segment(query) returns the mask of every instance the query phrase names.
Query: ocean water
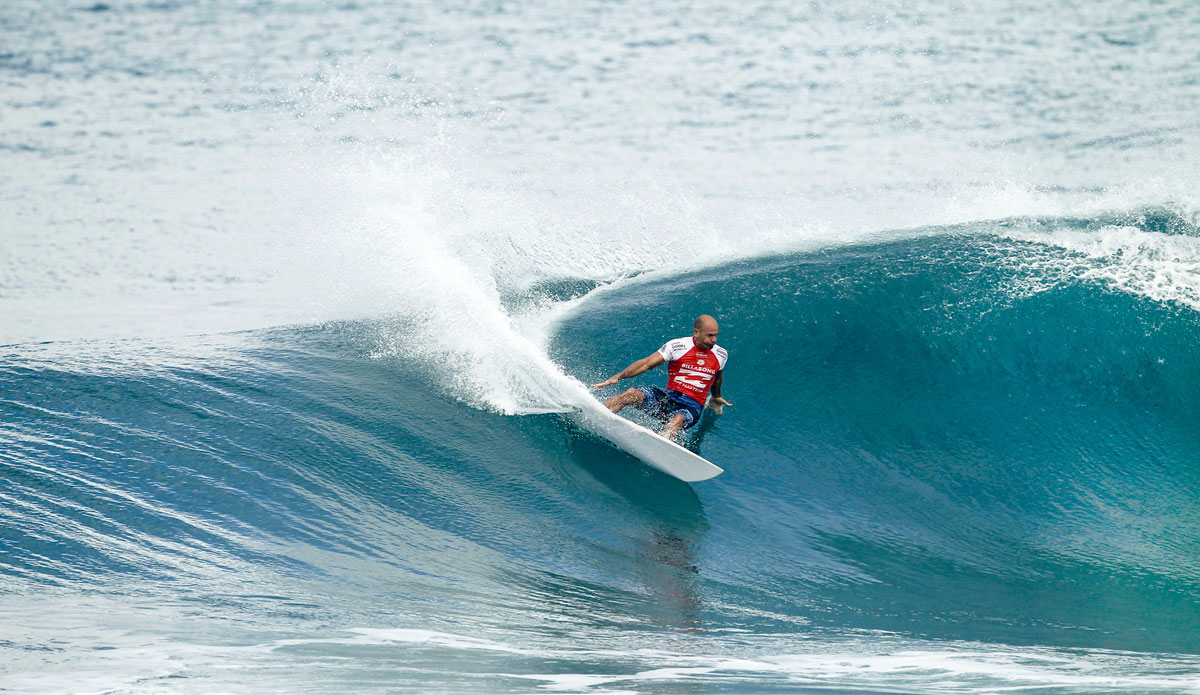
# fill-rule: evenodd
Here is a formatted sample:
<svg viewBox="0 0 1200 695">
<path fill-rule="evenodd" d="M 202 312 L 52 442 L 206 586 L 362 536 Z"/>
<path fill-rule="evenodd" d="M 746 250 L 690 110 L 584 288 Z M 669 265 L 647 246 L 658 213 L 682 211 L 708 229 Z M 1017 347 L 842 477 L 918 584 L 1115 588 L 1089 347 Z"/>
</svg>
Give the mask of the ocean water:
<svg viewBox="0 0 1200 695">
<path fill-rule="evenodd" d="M 7 2 L 0 5 L 0 692 L 7 693 L 1200 693 L 1200 16 L 1196 2 L 749 4 L 302 1 Z M 734 406 L 701 422 L 683 441 L 727 471 L 692 487 L 641 464 L 555 410 L 594 396 L 585 388 L 687 331 L 697 313 L 716 315 L 730 356 L 723 391 Z"/>
</svg>

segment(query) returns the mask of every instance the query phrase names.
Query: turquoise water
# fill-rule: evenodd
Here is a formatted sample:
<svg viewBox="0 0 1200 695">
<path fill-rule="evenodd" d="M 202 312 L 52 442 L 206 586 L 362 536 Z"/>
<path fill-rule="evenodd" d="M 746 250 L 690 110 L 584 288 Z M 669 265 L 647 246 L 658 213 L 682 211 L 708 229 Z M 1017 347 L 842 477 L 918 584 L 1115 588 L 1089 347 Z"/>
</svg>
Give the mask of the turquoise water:
<svg viewBox="0 0 1200 695">
<path fill-rule="evenodd" d="M 54 7 L 19 2 L 0 8 L 0 241 L 0 692 L 827 693 L 1200 693 L 1199 410 L 1200 300 L 1195 52 L 1200 16 L 1189 3 L 963 8 L 852 4 L 839 9 L 660 5 L 112 3 Z M 684 443 L 727 470 L 692 487 L 652 470 L 551 409 L 687 329 L 700 312 L 716 315 L 730 356 L 723 392 L 735 405 L 691 431 Z"/>
</svg>

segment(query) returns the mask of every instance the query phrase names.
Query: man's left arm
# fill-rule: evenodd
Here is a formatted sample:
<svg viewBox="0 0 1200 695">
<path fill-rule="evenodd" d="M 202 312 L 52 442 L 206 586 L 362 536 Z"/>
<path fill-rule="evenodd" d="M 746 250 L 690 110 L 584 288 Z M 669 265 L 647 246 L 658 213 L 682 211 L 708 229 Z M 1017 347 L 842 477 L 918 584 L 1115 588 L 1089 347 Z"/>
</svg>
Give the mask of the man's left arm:
<svg viewBox="0 0 1200 695">
<path fill-rule="evenodd" d="M 724 406 L 731 406 L 733 405 L 721 396 L 721 389 L 723 378 L 723 369 L 717 373 L 714 380 L 707 406 L 713 410 L 715 414 L 720 415 Z"/>
</svg>

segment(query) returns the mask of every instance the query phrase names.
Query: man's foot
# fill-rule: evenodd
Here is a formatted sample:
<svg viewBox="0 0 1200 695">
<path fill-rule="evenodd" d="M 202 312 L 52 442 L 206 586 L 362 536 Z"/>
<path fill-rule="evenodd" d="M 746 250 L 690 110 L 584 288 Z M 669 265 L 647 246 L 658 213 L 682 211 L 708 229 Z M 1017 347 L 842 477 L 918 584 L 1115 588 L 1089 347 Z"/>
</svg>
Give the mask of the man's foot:
<svg viewBox="0 0 1200 695">
<path fill-rule="evenodd" d="M 659 433 L 664 437 L 671 441 L 675 441 L 680 430 L 684 423 L 684 416 L 681 414 L 675 414 L 669 421 L 666 427 Z"/>
</svg>

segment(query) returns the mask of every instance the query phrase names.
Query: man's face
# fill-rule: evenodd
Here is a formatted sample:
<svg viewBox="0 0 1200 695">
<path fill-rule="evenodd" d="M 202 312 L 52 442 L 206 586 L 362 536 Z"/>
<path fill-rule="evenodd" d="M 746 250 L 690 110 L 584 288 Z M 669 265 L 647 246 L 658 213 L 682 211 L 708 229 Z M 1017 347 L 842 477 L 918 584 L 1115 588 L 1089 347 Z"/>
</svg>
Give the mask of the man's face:
<svg viewBox="0 0 1200 695">
<path fill-rule="evenodd" d="M 706 350 L 710 350 L 716 344 L 719 330 L 718 325 L 714 322 L 707 322 L 694 330 L 694 339 L 696 344 L 700 347 Z"/>
</svg>

